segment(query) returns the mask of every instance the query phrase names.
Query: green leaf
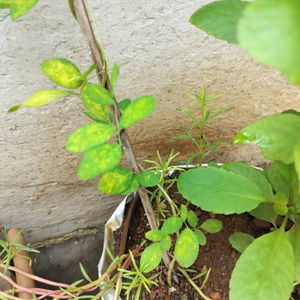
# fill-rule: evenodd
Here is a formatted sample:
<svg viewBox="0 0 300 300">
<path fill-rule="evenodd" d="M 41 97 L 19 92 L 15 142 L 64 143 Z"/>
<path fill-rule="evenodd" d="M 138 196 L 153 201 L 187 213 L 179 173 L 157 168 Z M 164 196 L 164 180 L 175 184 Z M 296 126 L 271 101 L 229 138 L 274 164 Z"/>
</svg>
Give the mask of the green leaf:
<svg viewBox="0 0 300 300">
<path fill-rule="evenodd" d="M 189 212 L 188 210 L 188 214 L 187 218 L 188 222 L 191 227 L 196 227 L 198 223 L 198 218 L 195 212 L 190 210 Z"/>
<path fill-rule="evenodd" d="M 180 209 L 180 215 L 184 222 L 187 218 L 188 216 L 188 209 L 186 205 L 181 204 Z"/>
<path fill-rule="evenodd" d="M 77 19 L 77 18 L 74 5 L 74 0 L 68 0 L 70 10 L 75 19 Z"/>
<path fill-rule="evenodd" d="M 298 116 L 300 116 L 300 112 L 293 109 L 288 109 L 286 110 L 281 112 L 281 114 L 294 114 Z"/>
<path fill-rule="evenodd" d="M 116 83 L 119 77 L 119 66 L 116 64 L 115 64 L 112 69 L 110 80 L 111 85 L 113 92 L 115 91 Z"/>
<path fill-rule="evenodd" d="M 259 170 L 250 166 L 243 162 L 228 162 L 230 163 L 226 163 L 221 167 L 224 169 L 228 171 L 230 171 L 240 175 L 244 177 L 250 181 L 254 184 L 262 191 L 266 198 L 268 198 L 272 199 L 273 197 L 273 190 L 271 185 L 267 179 L 266 178 L 262 171 Z"/>
<path fill-rule="evenodd" d="M 267 234 L 253 241 L 245 250 L 236 264 L 231 277 L 229 298 L 232 300 L 250 300 L 265 299 L 280 300 L 289 299 L 291 293 L 293 289 L 293 283 L 295 268 L 295 260 L 293 250 L 283 229 Z"/>
<path fill-rule="evenodd" d="M 209 34 L 219 39 L 227 41 L 231 43 L 237 43 L 237 28 L 238 22 L 248 2 L 244 1 L 236 0 L 222 0 L 220 1 L 215 1 L 206 5 L 205 5 L 195 12 L 190 19 L 190 22 L 197 27 L 203 30 Z"/>
<path fill-rule="evenodd" d="M 5 9 L 10 8 L 10 6 L 12 2 L 12 0 L 0 0 L 0 9 Z"/>
<path fill-rule="evenodd" d="M 49 79 L 58 85 L 67 88 L 74 89 L 78 88 L 82 85 L 83 81 L 81 78 L 81 73 L 77 66 L 70 61 L 66 59 L 62 58 L 52 58 L 54 59 L 49 59 L 42 62 L 41 65 L 42 70 Z"/>
<path fill-rule="evenodd" d="M 203 210 L 226 214 L 240 213 L 253 210 L 256 207 L 262 202 L 267 201 L 261 190 L 255 185 L 242 176 L 226 170 L 212 167 L 205 168 L 201 167 L 199 168 L 192 169 L 180 174 L 177 183 L 178 189 L 182 196 Z"/>
<path fill-rule="evenodd" d="M 88 113 L 92 118 L 97 120 L 106 122 L 109 118 L 109 107 L 100 103 L 97 98 L 90 98 L 89 93 L 88 95 L 87 90 L 89 86 L 89 84 L 85 84 L 81 90 L 81 94 L 80 94 L 82 102 L 85 107 L 88 111 Z"/>
<path fill-rule="evenodd" d="M 84 277 L 88 282 L 92 282 L 92 280 L 85 269 L 81 262 L 79 263 L 81 272 Z"/>
<path fill-rule="evenodd" d="M 276 161 L 272 163 L 272 164 L 267 170 L 267 174 L 268 178 L 272 185 L 274 190 L 278 193 L 283 193 L 287 199 L 292 199 L 298 194 L 299 188 L 299 182 L 297 174 L 295 170 L 294 164 L 290 164 L 288 165 L 281 163 L 283 162 Z"/>
<path fill-rule="evenodd" d="M 7 112 L 10 113 L 12 113 L 20 109 L 22 106 L 21 104 L 17 104 L 19 105 L 15 105 L 9 108 Z"/>
<path fill-rule="evenodd" d="M 177 239 L 175 246 L 174 255 L 175 258 L 181 267 L 188 268 L 194 263 L 198 256 L 199 252 L 199 243 L 197 237 L 191 229 L 187 228 L 182 231 Z"/>
<path fill-rule="evenodd" d="M 254 237 L 249 234 L 244 233 L 240 232 L 236 232 L 230 236 L 229 241 L 233 248 L 239 252 L 242 253 L 255 239 Z"/>
<path fill-rule="evenodd" d="M 170 250 L 172 244 L 171 239 L 172 238 L 168 235 L 165 235 L 163 239 L 160 242 L 160 244 L 163 250 L 168 251 Z"/>
<path fill-rule="evenodd" d="M 22 106 L 31 107 L 38 107 L 46 105 L 59 98 L 65 96 L 72 94 L 73 93 L 69 91 L 49 90 L 42 90 L 34 93 L 29 99 L 22 103 Z"/>
<path fill-rule="evenodd" d="M 125 99 L 120 102 L 118 104 L 119 109 L 123 112 L 126 108 L 130 105 L 131 101 L 130 99 Z"/>
<path fill-rule="evenodd" d="M 256 218 L 262 220 L 272 223 L 274 226 L 277 217 L 277 213 L 274 211 L 273 207 L 273 203 L 261 203 L 258 207 L 248 213 L 250 214 Z"/>
<path fill-rule="evenodd" d="M 294 150 L 294 155 L 295 167 L 299 178 L 300 176 L 300 138 Z"/>
<path fill-rule="evenodd" d="M 80 79 L 84 80 L 85 81 L 86 81 L 88 76 L 96 69 L 97 69 L 97 65 L 95 64 L 92 65 L 82 74 Z M 70 0 L 72 1 L 74 0 Z"/>
<path fill-rule="evenodd" d="M 297 223 L 295 223 L 295 224 L 291 230 L 288 233 L 287 232 L 289 241 L 293 248 L 295 259 L 295 268 L 296 268 L 294 280 L 295 282 L 299 282 L 300 280 L 300 225 Z"/>
<path fill-rule="evenodd" d="M 139 183 L 136 175 L 133 175 L 132 181 L 131 182 L 127 189 L 121 193 L 119 194 L 124 195 L 128 195 L 132 193 L 136 192 L 139 187 Z"/>
<path fill-rule="evenodd" d="M 107 172 L 100 178 L 98 186 L 100 191 L 103 193 L 112 195 L 119 194 L 125 191 L 129 186 L 131 182 L 133 174 L 131 171 L 125 168 L 117 168 L 115 169 Z"/>
<path fill-rule="evenodd" d="M 155 269 L 159 264 L 162 258 L 162 254 L 163 252 L 160 243 L 155 243 L 145 248 L 141 256 L 140 265 L 142 272 L 147 273 Z"/>
<path fill-rule="evenodd" d="M 115 131 L 115 127 L 113 125 L 99 122 L 94 122 L 81 127 L 74 132 L 69 138 L 67 142 L 67 151 L 74 153 L 84 152 L 94 147 L 95 146 L 100 145 L 106 142 L 112 135 Z"/>
<path fill-rule="evenodd" d="M 86 152 L 84 156 L 80 162 L 78 170 L 78 177 L 82 180 L 88 180 L 113 169 L 120 163 L 122 156 L 122 151 L 120 145 L 116 144 L 106 144 L 98 146 L 93 148 Z"/>
<path fill-rule="evenodd" d="M 172 234 L 177 232 L 178 231 L 179 231 L 183 224 L 183 221 L 181 217 L 173 216 L 168 218 L 167 218 L 164 222 L 162 226 L 161 231 L 166 234 Z"/>
<path fill-rule="evenodd" d="M 157 186 L 160 182 L 160 176 L 154 172 L 152 171 L 143 171 L 138 175 L 138 179 L 140 184 L 141 185 L 145 187 L 150 187 Z"/>
<path fill-rule="evenodd" d="M 145 237 L 149 240 L 154 242 L 158 242 L 162 240 L 166 235 L 158 229 L 153 229 L 155 230 L 151 230 L 147 232 L 146 231 Z"/>
<path fill-rule="evenodd" d="M 262 0 L 252 2 L 245 10 L 243 16 L 240 20 L 238 30 L 238 38 L 240 46 L 244 48 L 250 55 L 260 62 L 274 67 L 283 73 L 292 83 L 300 84 L 300 2 L 297 0 Z"/>
<path fill-rule="evenodd" d="M 259 146 L 264 157 L 270 160 L 281 161 L 286 164 L 292 163 L 294 160 L 294 150 L 296 145 L 299 140 L 300 124 L 300 116 L 292 114 L 277 114 L 261 119 L 246 127 L 239 133 L 235 137 L 233 141 L 236 144 L 251 144 Z"/>
<path fill-rule="evenodd" d="M 193 231 L 195 232 L 194 233 L 197 238 L 198 242 L 200 246 L 205 246 L 207 242 L 206 237 L 202 231 L 198 229 L 197 229 Z"/>
<path fill-rule="evenodd" d="M 277 193 L 274 199 L 276 203 L 273 206 L 274 209 L 277 214 L 280 215 L 284 216 L 288 213 L 288 209 L 287 204 L 288 206 L 288 200 L 283 193 Z"/>
<path fill-rule="evenodd" d="M 88 98 L 92 102 L 98 103 L 102 105 L 112 105 L 116 102 L 115 101 L 113 97 L 109 92 L 108 90 L 104 88 L 97 84 L 87 83 L 86 83 L 83 88 L 81 92 L 81 96 L 84 97 Z"/>
<path fill-rule="evenodd" d="M 20 18 L 26 14 L 28 12 L 37 4 L 38 0 L 12 0 L 14 1 L 10 1 L 10 15 L 13 20 L 16 20 Z M 4 5 L 6 3 L 9 1 L 4 1 Z"/>
<path fill-rule="evenodd" d="M 222 230 L 223 226 L 223 224 L 220 220 L 214 219 L 207 219 L 201 224 L 200 228 L 209 233 L 217 233 Z"/>
<path fill-rule="evenodd" d="M 275 203 L 273 206 L 274 211 L 279 215 L 284 216 L 288 213 L 288 208 L 286 204 L 280 203 Z"/>
<path fill-rule="evenodd" d="M 140 121 L 151 114 L 154 111 L 155 107 L 155 102 L 153 97 L 149 96 L 142 96 L 133 101 L 124 111 L 120 119 L 120 120 L 119 124 L 120 128 L 127 128 L 132 125 Z"/>
</svg>

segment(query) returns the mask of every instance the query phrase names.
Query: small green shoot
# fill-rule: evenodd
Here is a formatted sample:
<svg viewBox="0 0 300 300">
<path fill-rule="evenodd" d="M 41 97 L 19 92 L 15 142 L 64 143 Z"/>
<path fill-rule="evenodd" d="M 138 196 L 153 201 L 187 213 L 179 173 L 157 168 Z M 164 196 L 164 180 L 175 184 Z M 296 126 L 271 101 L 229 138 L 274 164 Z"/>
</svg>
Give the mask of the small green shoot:
<svg viewBox="0 0 300 300">
<path fill-rule="evenodd" d="M 188 165 L 196 163 L 201 165 L 206 158 L 221 145 L 228 144 L 228 142 L 222 141 L 210 141 L 207 132 L 207 128 L 210 123 L 215 119 L 219 117 L 231 109 L 210 108 L 209 105 L 215 101 L 221 96 L 217 95 L 208 95 L 203 87 L 197 95 L 188 95 L 195 101 L 196 107 L 191 108 L 181 108 L 177 110 L 182 113 L 188 122 L 188 126 L 180 126 L 181 131 L 183 131 L 183 135 L 174 136 L 173 139 L 178 140 L 190 140 L 196 149 L 195 153 L 188 156 L 184 163 Z"/>
</svg>

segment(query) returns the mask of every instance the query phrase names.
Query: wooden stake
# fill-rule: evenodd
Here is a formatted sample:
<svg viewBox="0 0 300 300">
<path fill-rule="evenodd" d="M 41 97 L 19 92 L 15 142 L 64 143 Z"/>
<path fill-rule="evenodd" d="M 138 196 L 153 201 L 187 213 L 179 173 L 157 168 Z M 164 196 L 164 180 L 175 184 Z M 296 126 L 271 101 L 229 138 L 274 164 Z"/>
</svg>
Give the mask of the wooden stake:
<svg viewBox="0 0 300 300">
<path fill-rule="evenodd" d="M 30 257 L 28 252 L 23 250 L 17 249 L 15 249 L 14 257 L 13 258 L 14 266 L 19 269 L 30 274 L 33 274 L 32 267 L 31 269 L 30 262 Z M 24 236 L 22 232 L 19 228 L 13 228 L 8 231 L 7 236 L 9 244 L 10 243 L 14 243 L 18 244 L 23 245 L 25 246 L 26 244 Z M 16 273 L 16 280 L 17 284 L 23 287 L 28 288 L 35 288 L 35 283 L 32 279 L 17 272 Z M 33 299 L 33 295 L 27 292 L 19 292 L 17 297 L 24 299 Z"/>
</svg>

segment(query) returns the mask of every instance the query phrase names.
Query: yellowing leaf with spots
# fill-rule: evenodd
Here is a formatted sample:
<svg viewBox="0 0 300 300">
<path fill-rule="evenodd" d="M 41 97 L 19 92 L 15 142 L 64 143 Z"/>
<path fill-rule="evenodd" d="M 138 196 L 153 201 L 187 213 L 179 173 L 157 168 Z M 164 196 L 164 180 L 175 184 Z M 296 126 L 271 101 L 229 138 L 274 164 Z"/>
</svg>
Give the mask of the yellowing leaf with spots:
<svg viewBox="0 0 300 300">
<path fill-rule="evenodd" d="M 155 269 L 159 264 L 162 258 L 162 255 L 163 251 L 161 246 L 160 243 L 155 243 L 151 245 L 145 248 L 145 249 L 142 253 L 141 257 L 140 266 L 141 270 L 145 273 L 147 273 Z"/>
<path fill-rule="evenodd" d="M 120 123 L 119 124 L 120 128 L 127 128 L 132 125 L 138 122 L 148 116 L 154 111 L 155 107 L 155 102 L 153 97 L 149 96 L 142 96 L 133 101 L 124 111 L 120 119 Z"/>
<path fill-rule="evenodd" d="M 187 228 L 186 229 L 182 231 L 177 239 L 175 247 L 174 254 L 176 260 L 179 264 L 181 267 L 188 268 L 194 263 L 198 256 L 199 252 L 199 243 L 197 237 L 191 229 Z"/>
<path fill-rule="evenodd" d="M 115 130 L 115 126 L 105 123 L 95 122 L 86 125 L 76 130 L 69 138 L 67 142 L 67 151 L 74 153 L 84 152 L 94 147 L 95 146 L 100 145 L 104 143 L 111 137 Z"/>
<path fill-rule="evenodd" d="M 97 176 L 113 169 L 120 163 L 122 156 L 122 152 L 121 147 L 117 144 L 106 144 L 98 146 L 93 148 L 86 152 L 79 165 L 78 172 L 78 177 L 82 180 L 88 180 Z"/>
<path fill-rule="evenodd" d="M 83 104 L 89 113 L 96 119 L 102 121 L 107 121 L 109 117 L 109 109 L 107 105 L 104 105 L 94 97 L 91 97 L 89 92 L 88 94 L 88 92 L 90 85 L 89 83 L 86 83 L 83 87 L 81 91 L 81 99 Z"/>
<path fill-rule="evenodd" d="M 108 90 L 102 87 L 97 84 L 86 83 L 83 89 L 81 94 L 88 98 L 93 102 L 98 103 L 104 105 L 112 105 L 116 102 L 115 101 L 113 97 L 109 92 Z"/>
<path fill-rule="evenodd" d="M 73 89 L 79 88 L 82 85 L 83 81 L 81 78 L 81 73 L 77 66 L 70 61 L 66 59 L 62 58 L 52 58 L 54 59 L 49 59 L 42 62 L 41 67 L 46 76 L 52 81 L 58 85 L 66 88 Z"/>
<path fill-rule="evenodd" d="M 133 175 L 132 181 L 131 182 L 127 189 L 120 193 L 122 195 L 128 195 L 135 192 L 139 187 L 139 183 L 138 179 L 136 175 Z"/>
<path fill-rule="evenodd" d="M 110 194 L 112 195 L 119 194 L 126 190 L 129 186 L 132 180 L 133 174 L 130 170 L 123 168 L 118 168 L 104 174 L 101 178 L 98 186 L 100 191 L 106 194 Z"/>
<path fill-rule="evenodd" d="M 10 6 L 9 4 L 10 10 L 10 15 L 13 20 L 17 20 L 18 19 L 24 15 L 29 11 L 36 5 L 38 1 L 36 0 L 15 0 L 11 1 L 4 1 L 4 4 L 10 2 Z"/>
<path fill-rule="evenodd" d="M 46 105 L 55 100 L 61 97 L 66 96 L 71 94 L 73 93 L 68 91 L 48 90 L 40 90 L 42 91 L 38 91 L 32 95 L 29 99 L 24 102 L 23 102 L 22 106 L 31 107 L 38 107 Z"/>
</svg>

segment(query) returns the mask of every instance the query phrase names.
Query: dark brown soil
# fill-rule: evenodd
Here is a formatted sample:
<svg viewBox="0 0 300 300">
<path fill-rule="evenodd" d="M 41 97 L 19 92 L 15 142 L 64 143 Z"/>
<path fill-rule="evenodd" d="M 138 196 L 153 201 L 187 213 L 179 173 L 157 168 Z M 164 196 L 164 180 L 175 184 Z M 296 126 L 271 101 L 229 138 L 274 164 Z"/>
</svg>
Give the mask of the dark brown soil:
<svg viewBox="0 0 300 300">
<path fill-rule="evenodd" d="M 210 269 L 211 271 L 209 278 L 205 286 L 202 290 L 204 294 L 214 300 L 228 300 L 229 282 L 231 274 L 236 262 L 240 255 L 229 243 L 229 238 L 231 234 L 238 231 L 250 234 L 257 237 L 272 230 L 268 223 L 256 220 L 248 214 L 224 216 L 226 215 L 213 215 L 202 211 L 198 208 L 192 207 L 199 218 L 201 223 L 206 219 L 214 217 L 223 222 L 223 230 L 216 234 L 206 234 L 207 242 L 206 246 L 200 248 L 199 256 L 193 268 L 199 272 Z M 173 291 L 169 296 L 169 288 L 166 279 L 166 268 L 161 264 L 157 271 L 161 271 L 161 275 L 158 279 L 159 287 L 151 287 L 151 294 L 145 292 L 142 299 L 156 299 L 193 300 L 202 299 L 189 283 L 185 279 L 180 272 L 175 271 L 179 282 L 178 284 L 173 281 Z M 149 231 L 148 223 L 140 202 L 135 209 L 130 225 L 127 243 L 127 249 L 134 249 L 144 240 L 145 232 Z M 186 203 L 174 189 L 170 194 L 173 200 L 178 203 Z M 119 241 L 122 234 L 122 229 L 116 233 L 116 240 Z M 204 278 L 194 281 L 200 287 Z M 295 294 L 295 300 L 300 299 Z"/>
</svg>

